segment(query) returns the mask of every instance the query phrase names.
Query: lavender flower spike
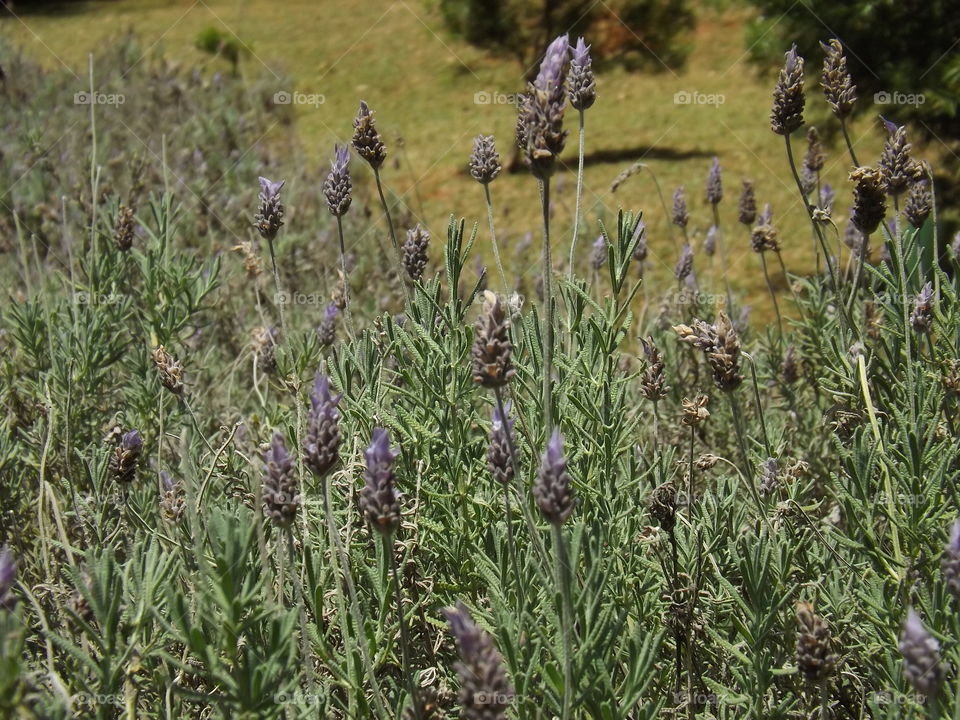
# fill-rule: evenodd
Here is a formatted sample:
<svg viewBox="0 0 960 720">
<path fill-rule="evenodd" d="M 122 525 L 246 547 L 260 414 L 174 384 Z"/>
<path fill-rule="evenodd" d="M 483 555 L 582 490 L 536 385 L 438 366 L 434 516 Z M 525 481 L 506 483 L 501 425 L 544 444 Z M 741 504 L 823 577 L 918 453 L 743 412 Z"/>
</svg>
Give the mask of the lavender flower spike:
<svg viewBox="0 0 960 720">
<path fill-rule="evenodd" d="M 564 71 L 569 51 L 569 37 L 565 34 L 554 39 L 547 48 L 536 79 L 534 83 L 535 88 L 546 93 L 550 93 L 563 85 L 564 77 Z"/>
<path fill-rule="evenodd" d="M 338 451 L 341 439 L 339 428 L 340 413 L 337 407 L 343 395 L 332 396 L 328 377 L 318 371 L 315 377 L 313 391 L 310 397 L 311 405 L 307 418 L 307 429 L 304 444 L 304 462 L 316 476 L 323 477 L 338 461 Z"/>
<path fill-rule="evenodd" d="M 138 430 L 133 429 L 123 435 L 119 446 L 115 448 L 109 466 L 115 480 L 123 485 L 128 485 L 135 479 L 138 462 L 143 446 L 143 438 Z"/>
<path fill-rule="evenodd" d="M 283 224 L 284 207 L 280 201 L 279 194 L 286 181 L 274 182 L 264 177 L 259 177 L 260 189 L 259 197 L 260 203 L 258 211 L 254 219 L 254 225 L 263 238 L 272 241 Z"/>
<path fill-rule="evenodd" d="M 572 51 L 568 83 L 568 95 L 571 106 L 575 109 L 582 111 L 588 109 L 594 104 L 596 97 L 596 87 L 590 52 L 590 46 L 586 45 L 584 38 L 580 37 Z"/>
<path fill-rule="evenodd" d="M 514 466 L 511 456 L 511 450 L 513 446 L 515 418 L 510 418 L 511 404 L 508 400 L 504 406 L 502 415 L 498 407 L 493 407 L 492 422 L 487 455 L 487 466 L 495 480 L 504 485 L 509 484 L 514 476 Z"/>
<path fill-rule="evenodd" d="M 11 591 L 16 580 L 17 570 L 16 562 L 11 552 L 5 544 L 0 550 L 0 607 L 10 609 L 14 606 L 15 600 Z"/>
<path fill-rule="evenodd" d="M 563 439 L 558 428 L 553 431 L 542 458 L 541 467 L 534 484 L 533 493 L 537 504 L 544 516 L 553 524 L 560 525 L 568 519 L 574 508 L 574 497 L 563 449 Z"/>
<path fill-rule="evenodd" d="M 265 515 L 277 526 L 287 527 L 293 522 L 301 502 L 301 498 L 293 458 L 287 450 L 283 437 L 279 432 L 275 432 L 270 447 L 262 458 L 265 462 L 262 495 Z"/>
<path fill-rule="evenodd" d="M 566 133 L 563 129 L 563 114 L 566 97 L 564 91 L 565 71 L 569 50 L 568 36 L 564 35 L 555 39 L 547 49 L 536 80 L 528 86 L 519 108 L 517 130 L 517 141 L 533 174 L 540 179 L 547 179 L 554 172 L 556 159 L 564 148 Z"/>
<path fill-rule="evenodd" d="M 945 546 L 941 562 L 941 572 L 947 588 L 956 601 L 960 603 L 960 518 L 952 526 L 949 540 Z"/>
<path fill-rule="evenodd" d="M 335 156 L 329 173 L 323 185 L 323 191 L 326 198 L 330 212 L 337 217 L 343 216 L 350 207 L 352 200 L 352 186 L 348 167 L 350 158 L 349 147 L 335 144 Z"/>
<path fill-rule="evenodd" d="M 477 626 L 462 602 L 458 602 L 457 607 L 443 610 L 457 643 L 460 659 L 455 668 L 461 680 L 459 700 L 461 707 L 460 717 L 464 720 L 504 720 L 506 709 L 512 701 L 514 692 L 506 674 L 503 658 L 496 648 L 490 635 Z"/>
<path fill-rule="evenodd" d="M 712 205 L 717 205 L 722 200 L 723 196 L 721 170 L 718 157 L 714 157 L 708 175 L 706 186 L 705 196 L 708 203 Z"/>
<path fill-rule="evenodd" d="M 904 660 L 904 673 L 909 681 L 918 692 L 931 698 L 937 694 L 943 679 L 943 670 L 940 664 L 939 643 L 924 626 L 918 614 L 911 607 L 900 637 L 899 648 Z"/>
<path fill-rule="evenodd" d="M 393 465 L 400 452 L 391 449 L 388 431 L 379 427 L 374 429 L 371 444 L 364 452 L 366 466 L 364 473 L 365 484 L 360 493 L 360 504 L 366 518 L 376 531 L 385 536 L 391 535 L 400 524 L 400 509 L 394 486 L 394 476 Z"/>
<path fill-rule="evenodd" d="M 318 338 L 322 346 L 327 347 L 331 346 L 335 342 L 336 322 L 338 311 L 336 303 L 331 303 L 326 307 L 323 319 L 317 329 Z"/>
</svg>

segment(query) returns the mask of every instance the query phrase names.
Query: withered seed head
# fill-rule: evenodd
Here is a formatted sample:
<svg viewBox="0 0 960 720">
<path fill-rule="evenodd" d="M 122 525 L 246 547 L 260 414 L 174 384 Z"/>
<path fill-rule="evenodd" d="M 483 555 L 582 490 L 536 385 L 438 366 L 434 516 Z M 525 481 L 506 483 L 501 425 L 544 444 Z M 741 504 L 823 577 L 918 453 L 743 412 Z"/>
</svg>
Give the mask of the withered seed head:
<svg viewBox="0 0 960 720">
<path fill-rule="evenodd" d="M 675 528 L 677 507 L 677 493 L 675 485 L 670 480 L 654 489 L 648 500 L 648 508 L 651 514 L 662 528 L 669 532 Z"/>
<path fill-rule="evenodd" d="M 139 459 L 143 446 L 143 440 L 139 430 L 133 429 L 124 434 L 119 445 L 114 450 L 110 460 L 109 468 L 115 480 L 122 485 L 129 486 L 135 478 Z"/>
<path fill-rule="evenodd" d="M 666 384 L 665 367 L 663 355 L 654 343 L 652 336 L 640 339 L 646 360 L 646 364 L 641 381 L 641 391 L 645 398 L 653 402 L 657 402 L 667 395 L 669 388 Z"/>
<path fill-rule="evenodd" d="M 850 174 L 850 178 L 854 183 L 854 192 L 853 207 L 851 213 L 851 220 L 860 232 L 868 235 L 874 232 L 882 221 L 886 211 L 886 203 L 884 181 L 881 172 L 872 168 L 864 166 L 853 169 Z"/>
<path fill-rule="evenodd" d="M 119 209 L 114 238 L 115 243 L 118 249 L 122 251 L 128 251 L 132 246 L 134 238 L 135 225 L 133 208 L 121 204 Z"/>
<path fill-rule="evenodd" d="M 913 310 L 910 317 L 910 322 L 915 332 L 925 334 L 930 332 L 933 324 L 933 287 L 931 282 L 927 282 L 915 298 Z"/>
<path fill-rule="evenodd" d="M 164 346 L 160 345 L 152 351 L 152 358 L 160 379 L 161 384 L 170 391 L 176 395 L 181 395 L 184 389 L 183 368 L 180 362 L 173 359 L 171 355 L 167 352 Z"/>
<path fill-rule="evenodd" d="M 797 605 L 796 611 L 798 626 L 796 646 L 796 660 L 798 668 L 805 679 L 812 684 L 821 683 L 832 675 L 837 659 L 831 648 L 831 633 L 825 621 L 815 613 L 812 604 L 802 602 Z"/>
<path fill-rule="evenodd" d="M 827 43 L 821 42 L 821 47 L 825 53 L 825 57 L 821 79 L 821 83 L 827 103 L 837 118 L 843 119 L 849 116 L 856 101 L 856 87 L 853 83 L 847 68 L 847 63 L 840 42 L 836 39 L 832 39 Z"/>
<path fill-rule="evenodd" d="M 682 422 L 685 426 L 695 427 L 703 423 L 710 417 L 710 412 L 706 409 L 709 402 L 709 397 L 703 394 L 699 394 L 692 400 L 685 398 L 682 399 L 682 407 L 683 411 Z"/>
<path fill-rule="evenodd" d="M 361 101 L 357 115 L 354 121 L 354 132 L 352 140 L 352 144 L 357 153 L 375 170 L 379 170 L 386 158 L 386 150 L 376 126 L 374 115 L 365 101 Z"/>
<path fill-rule="evenodd" d="M 678 333 L 680 340 L 700 349 L 705 353 L 713 374 L 715 385 L 723 391 L 729 391 L 738 387 L 744 379 L 739 371 L 740 342 L 736 330 L 727 315 L 721 311 L 713 325 L 700 320 L 694 320 L 693 326 L 681 325 L 674 326 L 674 331 Z"/>
</svg>

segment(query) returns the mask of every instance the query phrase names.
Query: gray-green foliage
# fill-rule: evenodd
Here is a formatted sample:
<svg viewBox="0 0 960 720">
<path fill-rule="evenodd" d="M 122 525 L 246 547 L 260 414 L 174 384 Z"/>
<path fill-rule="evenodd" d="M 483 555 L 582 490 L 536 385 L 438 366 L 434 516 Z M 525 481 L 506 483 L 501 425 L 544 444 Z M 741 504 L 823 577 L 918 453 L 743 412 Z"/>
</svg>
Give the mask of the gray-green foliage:
<svg viewBox="0 0 960 720">
<path fill-rule="evenodd" d="M 943 545 L 958 511 L 956 429 L 960 324 L 955 281 L 921 253 L 936 222 L 889 239 L 893 261 L 869 267 L 858 291 L 847 276 L 838 299 L 823 276 L 797 277 L 792 326 L 784 338 L 739 324 L 744 382 L 729 398 L 715 388 L 703 351 L 678 342 L 671 325 L 714 319 L 719 286 L 644 301 L 633 255 L 639 213 L 624 212 L 601 228 L 608 245 L 607 273 L 594 284 L 558 278 L 555 403 L 578 506 L 557 534 L 540 515 L 530 492 L 549 431 L 541 419 L 541 303 L 511 299 L 514 377 L 504 390 L 515 414 L 519 472 L 510 488 L 493 483 L 485 458 L 494 395 L 473 382 L 470 359 L 479 289 L 463 276 L 482 234 L 451 217 L 440 272 L 428 271 L 400 305 L 396 274 L 362 258 L 352 272 L 357 334 L 322 350 L 314 332 L 327 300 L 289 305 L 273 371 L 255 370 L 250 332 L 279 322 L 271 273 L 247 276 L 241 259 L 221 252 L 251 237 L 258 162 L 245 159 L 213 189 L 197 178 L 210 170 L 185 159 L 171 140 L 166 146 L 171 166 L 145 159 L 134 248 L 124 253 L 112 241 L 118 205 L 129 201 L 134 181 L 90 174 L 90 149 L 78 142 L 57 170 L 44 169 L 12 192 L 10 301 L 2 317 L 0 468 L 1 534 L 19 560 L 16 606 L 0 609 L 0 711 L 12 717 L 276 718 L 401 717 L 411 702 L 402 666 L 389 551 L 395 554 L 419 695 L 457 718 L 455 654 L 440 610 L 461 599 L 497 643 L 516 693 L 509 717 L 538 718 L 560 714 L 564 695 L 562 606 L 551 565 L 563 538 L 572 608 L 574 718 L 649 718 L 672 715 L 730 718 L 960 717 L 956 673 L 960 621 L 939 569 Z M 340 466 L 320 480 L 297 469 L 303 498 L 300 515 L 290 530 L 269 525 L 259 507 L 263 448 L 276 430 L 297 450 L 310 381 L 320 367 L 342 395 Z M 283 199 L 294 209 L 278 239 L 281 282 L 287 291 L 302 291 L 338 263 L 333 248 L 309 244 L 324 219 L 322 199 L 290 182 Z M 400 454 L 395 470 L 404 516 L 392 549 L 365 526 L 358 505 L 364 448 L 375 426 L 387 427 Z M 256 136 L 264 117 L 238 94 L 166 117 L 216 163 Z M 940 642 L 947 679 L 941 697 L 924 703 L 905 681 L 896 638 L 911 605 Z M 820 688 L 797 671 L 795 605 L 810 601 L 830 626 L 838 668 Z M 108 465 L 120 433 L 132 427 L 146 439 L 136 481 L 121 488 Z M 649 334 L 664 354 L 668 392 L 655 406 L 641 395 L 642 338 Z M 150 353 L 160 343 L 186 366 L 186 389 L 180 398 L 161 386 Z M 905 318 L 926 281 L 936 283 L 933 332 L 917 334 Z M 655 487 L 676 490 L 675 524 L 659 523 L 649 506 Z M 181 484 L 181 513 L 171 520 L 160 510 L 162 472 Z M 751 485 L 768 456 L 778 460 L 780 483 L 762 499 Z M 682 400 L 708 394 L 710 418 L 692 427 L 682 422 Z M 54 224 L 37 205 L 57 188 L 69 196 Z M 789 383 L 781 367 L 787 343 L 796 347 L 800 379 Z M 42 97 L 68 88 L 24 65 Z M 157 68 L 160 97 L 185 79 Z M 204 188 L 217 219 L 193 201 L 191 188 Z M 373 312 L 372 287 L 386 293 L 389 312 Z M 119 166 L 127 146 L 116 137 L 109 154 Z M 852 295 L 852 328 L 836 309 Z M 38 129 L 24 116 L 21 138 Z M 514 509 L 508 533 L 505 494 Z M 744 429 L 745 464 L 736 429 Z"/>
</svg>

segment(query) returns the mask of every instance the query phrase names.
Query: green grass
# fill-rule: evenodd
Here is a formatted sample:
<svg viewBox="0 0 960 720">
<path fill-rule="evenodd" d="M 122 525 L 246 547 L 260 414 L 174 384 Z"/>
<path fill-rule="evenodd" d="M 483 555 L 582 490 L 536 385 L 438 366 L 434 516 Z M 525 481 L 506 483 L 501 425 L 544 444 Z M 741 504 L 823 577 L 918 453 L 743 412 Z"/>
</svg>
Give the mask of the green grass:
<svg viewBox="0 0 960 720">
<path fill-rule="evenodd" d="M 24 17 L 25 28 L 14 20 L 5 20 L 6 31 L 34 41 L 30 50 L 45 63 L 65 63 L 85 79 L 85 53 L 130 27 L 142 35 L 146 47 L 162 48 L 185 64 L 200 60 L 227 71 L 228 63 L 201 55 L 194 45 L 201 31 L 212 26 L 240 37 L 252 52 L 240 65 L 247 76 L 292 76 L 297 92 L 325 95 L 323 105 L 298 107 L 296 127 L 277 125 L 264 142 L 293 131 L 302 145 L 304 163 L 326 166 L 335 142 L 348 140 L 358 100 L 364 98 L 373 106 L 388 143 L 387 186 L 404 197 L 417 220 L 434 229 L 443 227 L 452 208 L 486 227 L 482 191 L 464 171 L 474 135 L 494 133 L 503 156 L 511 152 L 515 114 L 512 104 L 475 105 L 475 92 L 511 94 L 521 89 L 517 63 L 460 43 L 445 32 L 439 18 L 419 2 L 375 3 L 354 1 L 321 4 L 308 0 L 284 2 L 143 2 L 119 1 L 76 3 L 68 13 Z M 721 209 L 722 224 L 728 228 L 732 284 L 769 318 L 761 270 L 741 227 L 735 225 L 735 203 L 742 177 L 755 180 L 759 203 L 771 202 L 782 234 L 786 265 L 795 273 L 812 269 L 813 243 L 788 173 L 781 139 L 766 127 L 773 79 L 759 77 L 747 60 L 742 31 L 747 12 L 738 8 L 701 13 L 688 66 L 683 71 L 631 72 L 615 68 L 600 74 L 598 103 L 586 114 L 588 154 L 629 155 L 587 165 L 584 181 L 585 227 L 579 246 L 584 260 L 597 233 L 596 216 L 611 220 L 618 205 L 643 210 L 651 235 L 651 271 L 659 281 L 669 276 L 677 256 L 672 235 L 649 174 L 633 177 L 615 196 L 608 189 L 613 178 L 636 159 L 644 159 L 656 175 L 668 202 L 675 186 L 686 184 L 696 249 L 711 221 L 703 199 L 703 184 L 712 155 L 719 156 L 724 172 L 726 197 Z M 526 173 L 503 174 L 492 186 L 499 230 L 508 244 L 516 245 L 527 231 L 538 232 L 537 187 Z M 567 126 L 571 131 L 561 173 L 553 186 L 557 221 L 572 217 L 576 167 L 576 117 L 569 112 Z M 868 112 L 851 130 L 861 162 L 874 162 L 883 141 L 876 116 Z M 849 168 L 841 144 L 829 148 L 824 180 L 840 188 Z M 721 94 L 726 100 L 720 107 L 673 104 L 677 91 Z M 532 276 L 537 268 L 536 254 L 511 261 L 509 274 Z M 814 83 L 810 83 L 808 107 L 812 123 L 826 110 Z M 850 198 L 840 192 L 834 217 L 842 231 Z M 698 253 L 697 268 L 703 275 L 707 259 Z M 486 263 L 492 268 L 491 253 L 481 248 Z M 777 269 L 773 281 L 782 287 L 784 280 Z M 811 68 L 821 59 L 809 58 Z"/>
</svg>

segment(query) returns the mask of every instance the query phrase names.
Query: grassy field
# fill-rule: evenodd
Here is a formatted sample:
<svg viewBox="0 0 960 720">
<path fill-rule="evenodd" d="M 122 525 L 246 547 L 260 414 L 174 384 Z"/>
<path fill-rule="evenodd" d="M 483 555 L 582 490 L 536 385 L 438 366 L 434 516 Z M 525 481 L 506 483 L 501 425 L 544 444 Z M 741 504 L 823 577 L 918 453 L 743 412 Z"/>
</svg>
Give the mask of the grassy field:
<svg viewBox="0 0 960 720">
<path fill-rule="evenodd" d="M 252 52 L 240 65 L 247 76 L 277 77 L 278 90 L 323 96 L 322 104 L 298 106 L 295 133 L 303 148 L 303 163 L 327 164 L 335 141 L 348 141 L 358 99 L 366 99 L 375 110 L 393 162 L 385 174 L 391 190 L 404 196 L 416 220 L 439 232 L 451 213 L 484 223 L 483 193 L 464 171 L 474 135 L 493 133 L 504 156 L 511 151 L 516 110 L 507 97 L 520 89 L 521 70 L 514 61 L 489 54 L 448 36 L 438 16 L 420 2 L 343 2 L 332 4 L 301 0 L 277 4 L 259 0 L 236 2 L 227 0 L 150 2 L 121 0 L 70 4 L 69 10 L 2 21 L 6 36 L 15 35 L 46 62 L 70 66 L 86 86 L 86 53 L 130 28 L 142 35 L 145 45 L 188 63 L 202 57 L 194 45 L 198 34 L 210 26 L 238 36 Z M 747 58 L 742 31 L 747 11 L 735 9 L 722 12 L 704 11 L 691 41 L 693 50 L 684 71 L 634 72 L 613 68 L 599 76 L 599 102 L 586 114 L 588 159 L 583 188 L 588 224 L 579 244 L 581 261 L 598 233 L 596 217 L 613 218 L 618 206 L 643 210 L 650 232 L 650 271 L 661 280 L 669 275 L 676 260 L 675 229 L 669 225 L 650 174 L 640 173 L 613 195 L 608 187 L 615 176 L 635 161 L 644 160 L 659 180 L 667 204 L 675 187 L 685 185 L 691 209 L 691 228 L 697 250 L 710 221 L 702 187 L 712 156 L 718 156 L 724 171 L 726 198 L 721 208 L 722 224 L 732 229 L 729 247 L 733 286 L 758 301 L 765 289 L 744 229 L 736 225 L 735 205 L 741 178 L 754 179 L 760 203 L 771 202 L 781 230 L 786 266 L 801 273 L 812 268 L 812 240 L 788 173 L 782 142 L 767 126 L 772 78 L 758 77 Z M 537 187 L 526 172 L 502 175 L 492 187 L 500 235 L 515 246 L 527 232 L 538 232 Z M 554 185 L 555 216 L 563 225 L 572 214 L 576 171 L 576 118 L 568 115 L 570 133 L 562 171 Z M 868 113 L 852 127 L 858 155 L 872 164 L 879 153 L 883 136 L 876 115 Z M 839 187 L 848 171 L 846 155 L 837 144 L 829 150 L 823 179 Z M 676 104 L 675 93 L 720 95 L 723 104 Z M 824 117 L 825 105 L 811 82 L 808 100 L 810 123 Z M 533 253 L 511 269 L 513 274 L 534 273 L 538 261 Z M 849 198 L 839 196 L 834 219 L 843 232 Z M 227 62 L 210 58 L 211 65 L 227 71 Z M 281 87 L 286 76 L 294 78 L 295 88 Z M 766 316 L 767 302 L 757 301 L 757 311 Z M 701 277 L 708 258 L 697 255 Z M 564 240 L 557 261 L 568 257 Z M 290 132 L 287 126 L 276 126 L 275 134 Z M 809 58 L 810 67 L 819 67 L 820 58 Z M 492 102 L 477 103 L 479 93 Z"/>
</svg>

